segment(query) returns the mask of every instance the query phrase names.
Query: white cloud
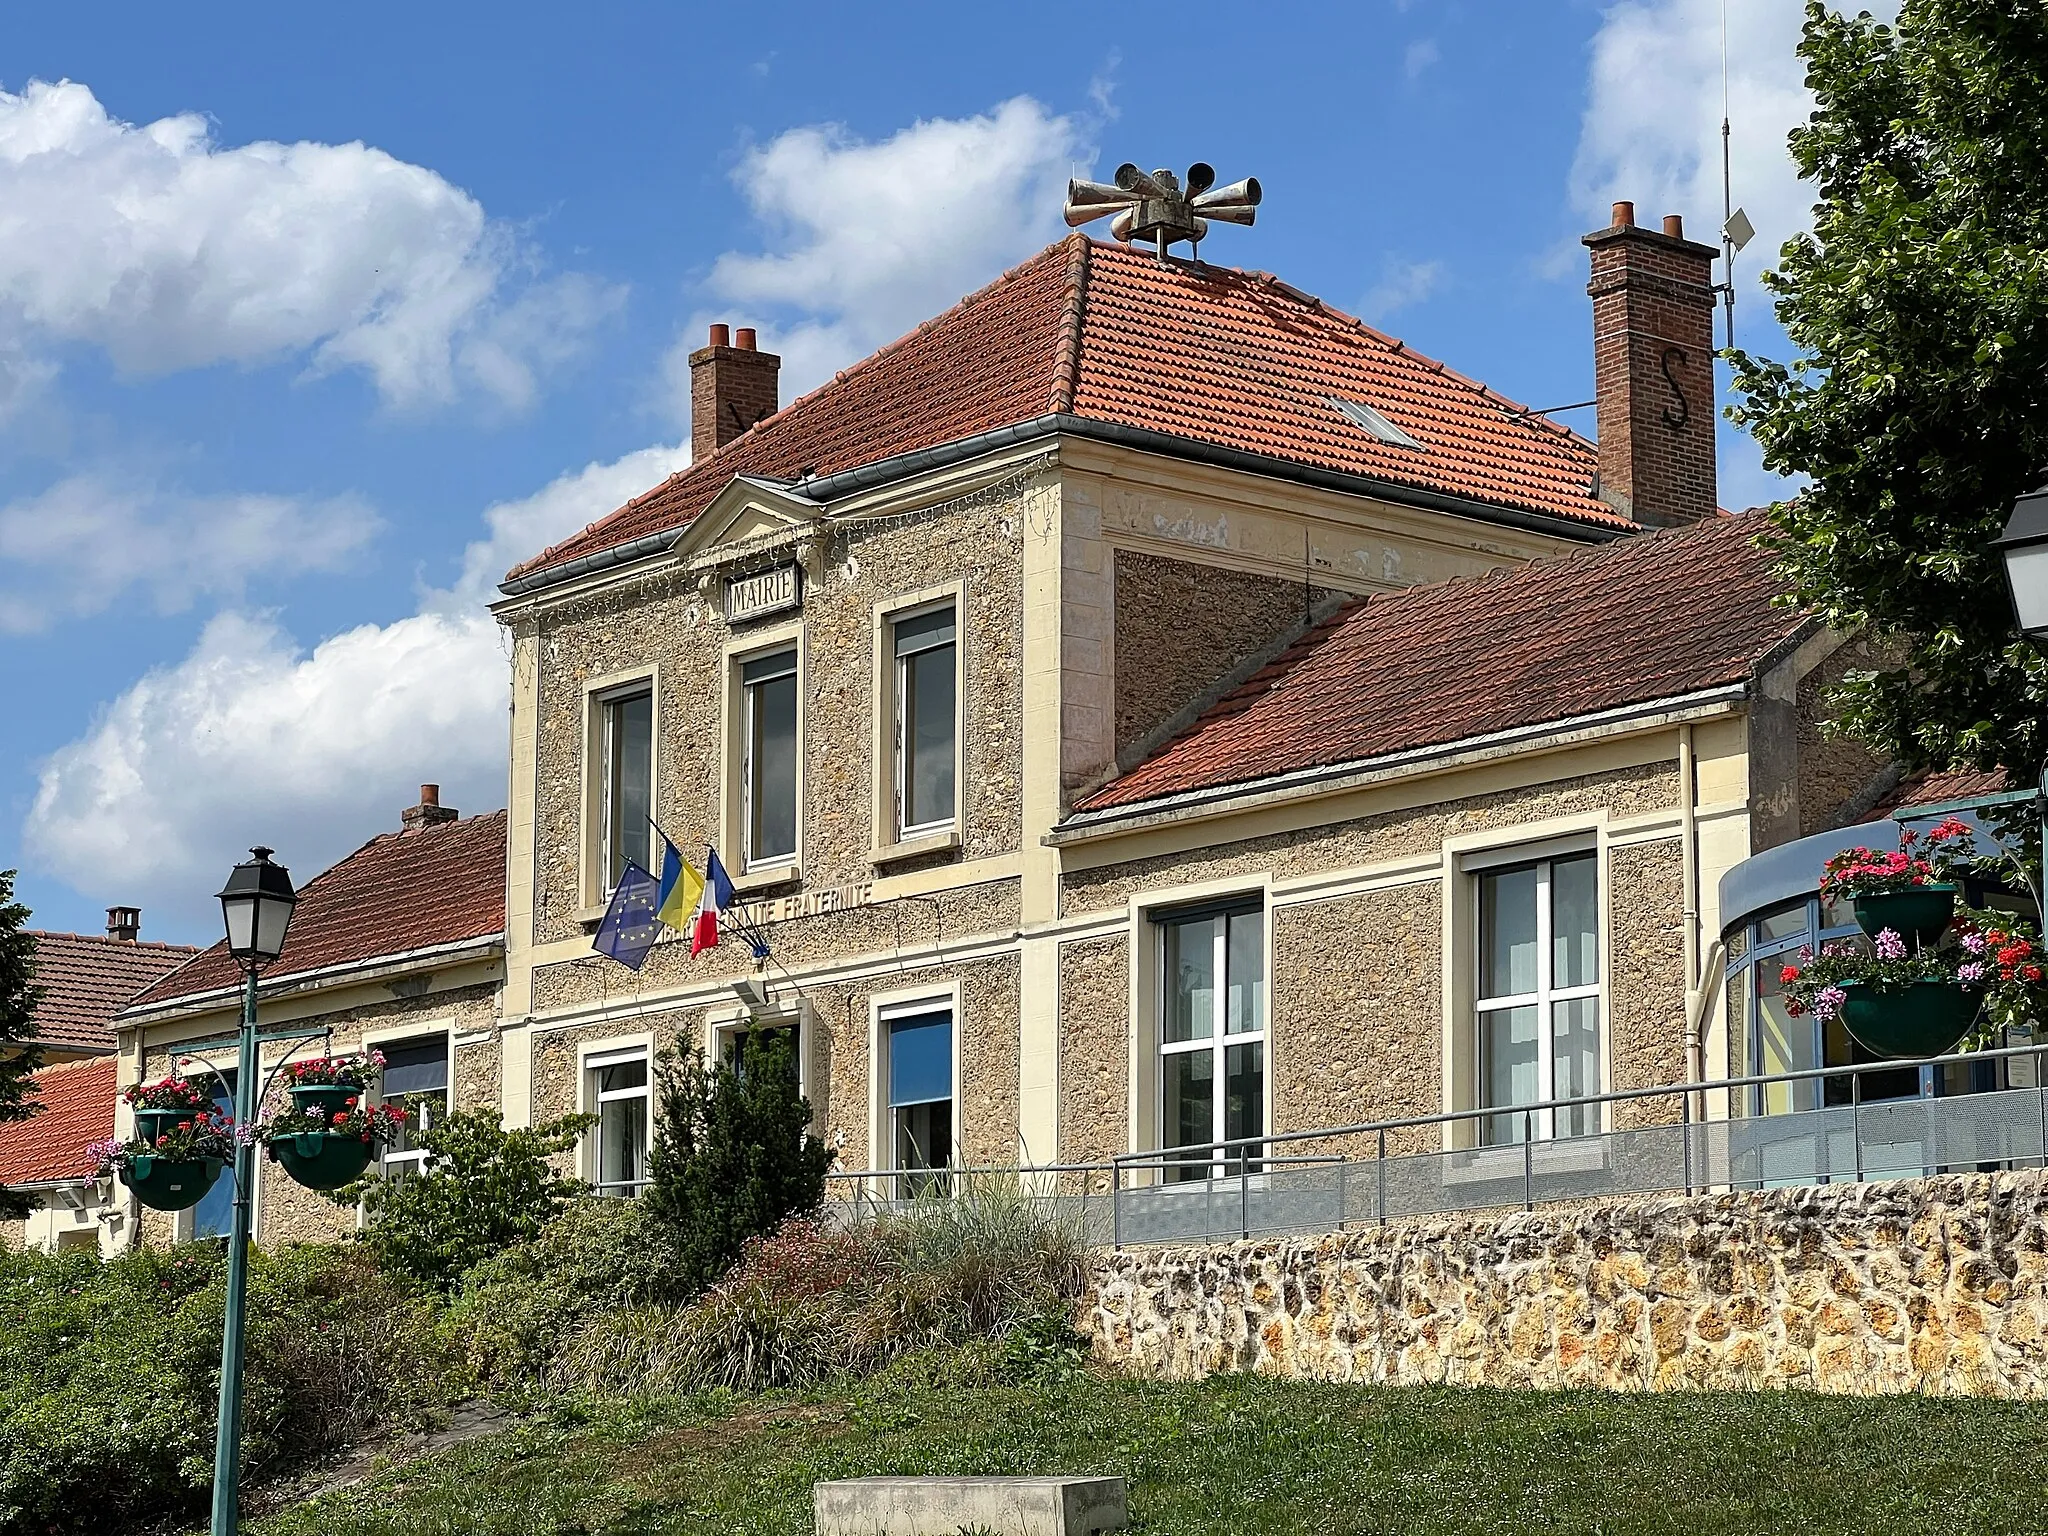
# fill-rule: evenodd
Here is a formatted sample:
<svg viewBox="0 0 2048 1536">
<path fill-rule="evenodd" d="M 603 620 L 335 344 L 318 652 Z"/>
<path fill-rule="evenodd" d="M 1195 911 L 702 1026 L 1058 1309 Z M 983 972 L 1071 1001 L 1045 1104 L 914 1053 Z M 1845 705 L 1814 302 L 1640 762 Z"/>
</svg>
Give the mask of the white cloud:
<svg viewBox="0 0 2048 1536">
<path fill-rule="evenodd" d="M 1403 66 L 1405 77 L 1411 80 L 1419 78 L 1426 70 L 1439 61 L 1441 56 L 1439 46 L 1433 38 L 1424 38 L 1411 43 L 1404 52 Z"/>
<path fill-rule="evenodd" d="M 228 613 L 214 619 L 185 659 L 149 672 L 104 710 L 86 733 L 48 758 L 22 835 L 31 860 L 97 900 L 142 902 L 188 932 L 206 931 L 208 893 L 240 850 L 259 840 L 275 845 L 302 878 L 328 865 L 377 831 L 392 829 L 421 782 L 439 782 L 446 801 L 467 813 L 504 804 L 509 664 L 500 631 L 482 606 L 506 568 L 609 511 L 687 461 L 687 447 L 652 448 L 565 474 L 529 498 L 493 505 L 484 515 L 486 534 L 467 548 L 455 586 L 423 593 L 418 613 L 390 624 L 354 628 L 304 651 L 269 616 Z"/>
<path fill-rule="evenodd" d="M 1361 317 L 1376 323 L 1400 310 L 1427 301 L 1437 289 L 1445 271 L 1440 261 L 1405 261 L 1390 256 L 1383 263 L 1380 278 L 1360 302 Z"/>
<path fill-rule="evenodd" d="M 880 142 L 862 141 L 835 125 L 794 128 L 744 157 L 733 177 L 776 248 L 768 253 L 727 252 L 713 266 L 706 289 L 724 304 L 719 313 L 695 317 L 668 360 L 667 374 L 680 417 L 687 417 L 687 353 L 702 344 L 704 318 L 757 325 L 765 345 L 782 354 L 785 401 L 933 315 L 1064 232 L 1059 213 L 1069 172 L 1090 160 L 1079 124 L 1022 95 L 972 118 L 922 120 Z"/>
<path fill-rule="evenodd" d="M 220 363 L 253 364 L 304 355 L 313 373 L 359 367 L 393 406 L 431 404 L 475 387 L 518 406 L 533 392 L 533 368 L 558 354 L 562 341 L 617 303 L 617 293 L 577 277 L 528 285 L 514 297 L 505 296 L 526 260 L 514 236 L 489 220 L 476 200 L 435 173 L 363 144 L 215 144 L 204 118 L 191 112 L 139 126 L 117 120 L 82 84 L 33 82 L 18 95 L 0 92 L 0 353 L 27 342 L 70 341 L 101 347 L 126 374 L 147 375 Z"/>
<path fill-rule="evenodd" d="M 367 543 L 381 525 L 372 510 L 352 496 L 312 502 L 282 496 L 250 494 L 202 496 L 161 491 L 92 473 L 68 477 L 41 494 L 0 506 L 0 632 L 34 632 L 61 620 L 101 613 L 132 591 L 139 591 L 160 612 L 181 612 L 201 596 L 238 595 L 251 577 L 295 575 L 341 567 Z"/>
<path fill-rule="evenodd" d="M 1607 9 L 1592 46 L 1588 99 L 1571 180 L 1572 205 L 1584 229 L 1605 227 L 1614 200 L 1634 201 L 1639 221 L 1654 226 L 1664 213 L 1682 213 L 1691 238 L 1718 245 L 1723 202 L 1721 177 L 1722 63 L 1721 0 L 1626 0 Z M 1737 264 L 1737 343 L 1782 355 L 1786 349 L 1757 275 L 1775 262 L 1782 243 L 1810 223 L 1812 191 L 1798 180 L 1786 136 L 1812 110 L 1798 44 L 1803 8 L 1786 0 L 1728 0 L 1728 105 L 1734 202 L 1748 213 L 1758 233 Z M 1724 426 L 1720 435 L 1724 505 L 1741 506 L 1783 495 L 1784 483 L 1762 470 L 1753 440 Z M 1584 256 L 1575 243 L 1553 264 L 1559 272 L 1582 273 Z M 1896 17 L 1897 0 L 1860 0 L 1859 5 L 1888 21 Z"/>
</svg>

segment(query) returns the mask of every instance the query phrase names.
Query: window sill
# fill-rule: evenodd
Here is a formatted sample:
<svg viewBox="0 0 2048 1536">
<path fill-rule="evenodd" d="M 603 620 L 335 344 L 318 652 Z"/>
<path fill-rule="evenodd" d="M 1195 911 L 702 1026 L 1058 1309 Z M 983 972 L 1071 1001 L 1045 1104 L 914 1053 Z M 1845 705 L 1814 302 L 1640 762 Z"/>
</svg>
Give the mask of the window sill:
<svg viewBox="0 0 2048 1536">
<path fill-rule="evenodd" d="M 906 839 L 876 847 L 870 855 L 870 863 L 878 867 L 936 853 L 957 851 L 962 843 L 957 827 L 917 835 Z"/>
<path fill-rule="evenodd" d="M 731 882 L 736 895 L 750 895 L 763 894 L 802 885 L 802 867 L 796 863 L 731 875 Z"/>
<path fill-rule="evenodd" d="M 571 914 L 572 920 L 586 929 L 594 929 L 602 919 L 610 903 L 582 906 L 573 910 Z"/>
</svg>

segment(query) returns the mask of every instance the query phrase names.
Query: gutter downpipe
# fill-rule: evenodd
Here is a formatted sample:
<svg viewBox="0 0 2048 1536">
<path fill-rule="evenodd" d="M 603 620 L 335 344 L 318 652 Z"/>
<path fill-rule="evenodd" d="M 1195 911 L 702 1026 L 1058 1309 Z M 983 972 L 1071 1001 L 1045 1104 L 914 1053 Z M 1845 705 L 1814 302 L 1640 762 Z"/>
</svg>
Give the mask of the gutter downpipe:
<svg viewBox="0 0 2048 1536">
<path fill-rule="evenodd" d="M 1683 906 L 1682 932 L 1686 1003 L 1686 1024 L 1683 1042 L 1686 1082 L 1696 1084 L 1703 1080 L 1702 1000 L 1704 993 L 1700 949 L 1700 922 L 1696 760 L 1692 725 L 1689 721 L 1679 727 L 1678 764 L 1680 781 Z"/>
</svg>

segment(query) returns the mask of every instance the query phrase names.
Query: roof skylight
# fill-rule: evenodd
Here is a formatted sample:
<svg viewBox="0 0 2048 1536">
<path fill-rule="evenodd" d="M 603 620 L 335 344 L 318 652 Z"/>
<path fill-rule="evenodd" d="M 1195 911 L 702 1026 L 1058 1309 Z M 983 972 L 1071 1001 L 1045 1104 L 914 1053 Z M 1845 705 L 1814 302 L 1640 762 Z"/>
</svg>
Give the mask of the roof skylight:
<svg viewBox="0 0 2048 1536">
<path fill-rule="evenodd" d="M 1424 446 L 1369 405 L 1342 397 L 1326 397 L 1328 403 L 1347 419 L 1381 441 L 1399 446 L 1421 450 Z"/>
</svg>

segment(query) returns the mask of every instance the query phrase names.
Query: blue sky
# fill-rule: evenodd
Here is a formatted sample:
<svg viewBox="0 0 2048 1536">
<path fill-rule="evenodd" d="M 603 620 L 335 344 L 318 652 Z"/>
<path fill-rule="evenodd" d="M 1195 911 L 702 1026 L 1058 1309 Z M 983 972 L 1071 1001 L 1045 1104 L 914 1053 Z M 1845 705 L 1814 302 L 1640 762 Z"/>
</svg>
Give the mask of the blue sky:
<svg viewBox="0 0 2048 1536">
<path fill-rule="evenodd" d="M 1069 172 L 1211 161 L 1225 180 L 1257 174 L 1267 191 L 1255 230 L 1218 228 L 1204 256 L 1270 270 L 1532 406 L 1591 396 L 1590 323 L 1578 237 L 1621 195 L 1710 239 L 1719 219 L 1720 34 L 1718 0 L 1356 0 L 1332 6 L 662 6 L 46 7 L 14 14 L 0 49 L 0 869 L 15 864 L 38 926 L 95 930 L 108 903 L 141 903 L 149 936 L 208 940 L 217 921 L 207 898 L 243 847 L 269 841 L 303 877 L 389 826 L 423 779 L 466 812 L 503 804 L 504 652 L 480 605 L 504 567 L 606 511 L 687 459 L 676 364 L 713 318 L 753 324 L 785 355 L 785 401 L 1059 235 L 1059 190 Z M 1781 139 L 1801 107 L 1790 4 L 1733 0 L 1739 189 L 1770 250 L 1801 218 Z M 1771 494 L 1746 444 L 1724 444 L 1723 502 L 1742 505 Z M 1748 260 L 1742 340 L 1779 352 Z"/>
</svg>

